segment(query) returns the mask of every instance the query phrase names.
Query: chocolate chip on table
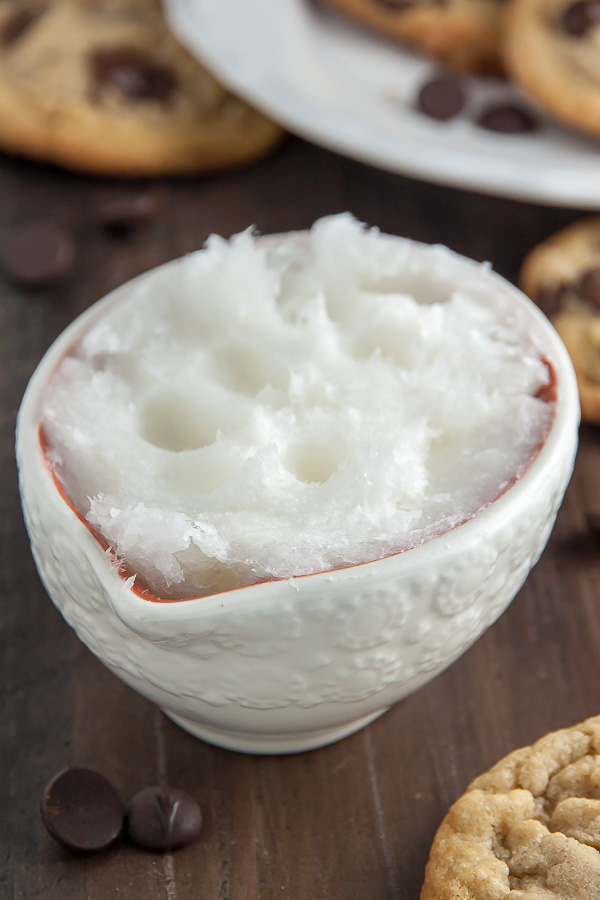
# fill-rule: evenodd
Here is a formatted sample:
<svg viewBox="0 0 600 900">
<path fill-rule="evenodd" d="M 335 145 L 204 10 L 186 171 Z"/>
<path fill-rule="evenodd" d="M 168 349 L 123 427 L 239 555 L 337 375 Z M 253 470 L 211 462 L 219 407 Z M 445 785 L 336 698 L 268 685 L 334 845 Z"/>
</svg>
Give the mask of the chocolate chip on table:
<svg viewBox="0 0 600 900">
<path fill-rule="evenodd" d="M 482 128 L 500 133 L 509 134 L 523 133 L 535 130 L 538 124 L 532 115 L 526 110 L 519 106 L 508 103 L 503 103 L 486 108 L 476 122 Z"/>
<path fill-rule="evenodd" d="M 583 36 L 590 30 L 600 24 L 600 0 L 578 0 L 563 11 L 561 23 L 563 29 L 567 34 L 578 37 Z"/>
<path fill-rule="evenodd" d="M 75 247 L 73 238 L 67 230 L 57 223 L 49 221 L 30 221 L 11 230 L 0 238 L 0 266 L 7 278 L 23 287 L 34 288 L 51 286 L 61 281 L 71 270 L 75 260 Z"/>
<path fill-rule="evenodd" d="M 600 266 L 592 268 L 583 274 L 576 288 L 576 292 L 580 299 L 592 305 L 600 308 Z"/>
<path fill-rule="evenodd" d="M 124 806 L 117 792 L 110 782 L 100 774 L 86 768 L 67 768 L 55 776 L 44 789 L 41 802 L 41 813 L 43 822 L 50 835 L 68 849 L 81 852 L 102 851 L 115 841 L 121 832 L 124 818 Z"/>
<path fill-rule="evenodd" d="M 145 849 L 162 852 L 173 850 L 184 846 L 194 841 L 200 834 L 202 819 L 200 807 L 192 797 L 183 791 L 166 786 L 151 786 L 144 789 L 134 796 L 128 805 L 126 815 L 126 828 L 129 839 L 136 845 Z"/>
<path fill-rule="evenodd" d="M 417 99 L 417 107 L 423 113 L 433 118 L 443 121 L 450 120 L 460 113 L 466 104 L 467 97 L 463 80 L 458 76 L 451 74 L 442 74 L 425 83 L 420 89 Z"/>
<path fill-rule="evenodd" d="M 0 46 L 9 47 L 18 42 L 38 19 L 47 11 L 48 3 L 34 3 L 19 7 L 6 18 L 0 27 Z"/>
<path fill-rule="evenodd" d="M 98 219 L 109 234 L 119 237 L 126 237 L 145 228 L 158 213 L 159 205 L 159 200 L 156 193 L 147 192 L 131 196 L 125 196 L 103 203 L 98 212 Z"/>
<path fill-rule="evenodd" d="M 93 81 L 92 94 L 95 95 L 97 88 L 111 87 L 116 89 L 129 100 L 154 100 L 165 104 L 169 101 L 177 85 L 177 80 L 171 69 L 154 61 L 136 48 L 123 46 L 119 47 L 98 48 L 88 57 Z"/>
</svg>

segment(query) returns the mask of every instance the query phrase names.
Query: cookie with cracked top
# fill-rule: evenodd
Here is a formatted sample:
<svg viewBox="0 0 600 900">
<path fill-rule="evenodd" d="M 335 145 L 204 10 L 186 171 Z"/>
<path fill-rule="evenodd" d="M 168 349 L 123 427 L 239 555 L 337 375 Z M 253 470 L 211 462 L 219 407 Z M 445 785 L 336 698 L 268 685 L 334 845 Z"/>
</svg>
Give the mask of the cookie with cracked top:
<svg viewBox="0 0 600 900">
<path fill-rule="evenodd" d="M 392 39 L 415 47 L 450 66 L 484 74 L 497 74 L 501 71 L 499 48 L 501 17 L 506 0 L 326 0 L 326 2 L 357 20 Z"/>
<path fill-rule="evenodd" d="M 0 0 L 0 148 L 91 173 L 132 176 L 211 171 L 247 162 L 269 151 L 280 139 L 282 129 L 224 89 L 205 68 L 182 47 L 168 29 L 157 0 Z"/>
<path fill-rule="evenodd" d="M 600 719 L 599 715 L 573 727 L 550 733 L 531 746 L 515 751 L 473 782 L 449 811 L 435 837 L 426 871 L 421 900 L 600 900 Z"/>
<path fill-rule="evenodd" d="M 508 74 L 542 107 L 564 123 L 595 136 L 600 136 L 600 0 L 512 0 L 506 11 L 504 26 L 503 57 Z"/>
<path fill-rule="evenodd" d="M 600 424 L 600 218 L 592 217 L 576 223 L 558 232 L 532 250 L 523 264 L 520 276 L 521 287 L 542 309 L 549 317 L 562 338 L 571 356 L 578 380 L 583 420 Z"/>
</svg>

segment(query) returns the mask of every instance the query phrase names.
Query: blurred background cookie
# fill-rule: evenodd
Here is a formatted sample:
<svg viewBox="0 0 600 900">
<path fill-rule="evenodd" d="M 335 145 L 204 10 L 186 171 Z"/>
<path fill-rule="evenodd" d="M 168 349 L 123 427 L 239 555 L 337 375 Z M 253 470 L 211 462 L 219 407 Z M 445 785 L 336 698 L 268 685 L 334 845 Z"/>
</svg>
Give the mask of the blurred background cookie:
<svg viewBox="0 0 600 900">
<path fill-rule="evenodd" d="M 521 287 L 542 309 L 551 319 L 569 351 L 577 374 L 583 419 L 592 422 L 600 422 L 600 218 L 589 218 L 563 229 L 535 248 L 527 257 L 522 268 L 520 278 Z"/>
<path fill-rule="evenodd" d="M 168 29 L 157 0 L 0 0 L 0 148 L 91 173 L 134 176 L 209 171 L 247 162 L 269 151 L 282 137 L 279 127 L 225 90 L 202 65 L 180 45 Z"/>
<path fill-rule="evenodd" d="M 600 773 L 600 716 L 574 727 L 548 734 L 532 746 L 515 751 L 474 781 L 450 810 L 437 832 L 428 862 L 421 900 L 501 900 L 507 898 L 541 900 L 596 900 L 600 895 L 600 801 L 597 796 Z"/>
<path fill-rule="evenodd" d="M 481 73 L 496 74 L 500 71 L 499 48 L 500 22 L 504 0 L 325 0 L 330 4 L 363 23 L 393 39 L 417 47 L 440 61 L 458 68 Z"/>
<path fill-rule="evenodd" d="M 508 74 L 545 109 L 565 123 L 595 136 L 600 136 L 600 3 L 596 0 L 512 0 L 507 9 L 504 28 L 503 57 Z"/>
</svg>

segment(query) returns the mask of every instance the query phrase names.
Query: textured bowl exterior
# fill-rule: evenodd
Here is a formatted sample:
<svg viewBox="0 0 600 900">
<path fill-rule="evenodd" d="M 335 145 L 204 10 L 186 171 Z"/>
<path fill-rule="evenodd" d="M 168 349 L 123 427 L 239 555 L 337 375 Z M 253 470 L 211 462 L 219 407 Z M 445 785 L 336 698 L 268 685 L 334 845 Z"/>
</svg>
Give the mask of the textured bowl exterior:
<svg viewBox="0 0 600 900">
<path fill-rule="evenodd" d="M 150 602 L 131 591 L 111 566 L 101 546 L 63 498 L 46 463 L 38 438 L 41 394 L 57 363 L 105 303 L 113 302 L 130 289 L 127 284 L 76 320 L 49 350 L 32 377 L 18 416 L 17 449 L 23 510 L 37 567 L 48 593 L 80 638 L 116 675 L 159 706 L 184 728 L 207 740 L 232 749 L 261 753 L 293 752 L 319 746 L 348 735 L 427 682 L 458 658 L 507 607 L 543 550 L 572 471 L 579 418 L 577 386 L 568 355 L 554 330 L 524 296 L 508 285 L 517 302 L 527 305 L 546 333 L 549 359 L 556 373 L 558 394 L 555 420 L 542 449 L 523 477 L 485 511 L 439 538 L 392 557 L 339 570 L 250 586 L 205 598 L 167 602 Z"/>
</svg>

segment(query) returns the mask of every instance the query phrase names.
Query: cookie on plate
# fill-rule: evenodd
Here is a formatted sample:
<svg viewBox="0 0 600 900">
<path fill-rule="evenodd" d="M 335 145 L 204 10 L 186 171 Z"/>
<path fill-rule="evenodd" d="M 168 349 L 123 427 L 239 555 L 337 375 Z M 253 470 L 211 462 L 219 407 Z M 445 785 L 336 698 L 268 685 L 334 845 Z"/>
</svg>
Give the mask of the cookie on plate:
<svg viewBox="0 0 600 900">
<path fill-rule="evenodd" d="M 138 176 L 186 172 L 202 172 L 244 163 L 267 152 L 281 138 L 280 128 L 225 90 L 202 65 L 180 45 L 168 29 L 157 0 L 0 0 L 0 148 L 91 173 Z"/>
<path fill-rule="evenodd" d="M 507 9 L 504 24 L 503 57 L 508 74 L 543 107 L 563 122 L 595 136 L 600 136 L 600 68 L 598 60 L 600 48 L 600 3 L 596 0 L 512 0 Z"/>
<path fill-rule="evenodd" d="M 500 20 L 505 0 L 327 0 L 327 2 L 361 22 L 393 39 L 416 47 L 448 65 L 474 72 L 496 74 L 500 71 L 499 48 Z"/>
<path fill-rule="evenodd" d="M 542 309 L 549 317 L 562 338 L 572 358 L 578 381 L 583 420 L 600 424 L 600 217 L 583 220 L 563 229 L 538 246 L 528 255 L 521 270 L 520 281 L 521 287 Z"/>
<path fill-rule="evenodd" d="M 426 871 L 421 900 L 600 900 L 600 720 L 599 716 L 574 727 L 548 734 L 532 746 L 515 751 L 474 781 L 449 811 L 435 837 Z"/>
</svg>

